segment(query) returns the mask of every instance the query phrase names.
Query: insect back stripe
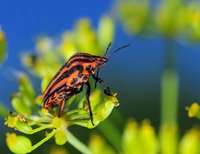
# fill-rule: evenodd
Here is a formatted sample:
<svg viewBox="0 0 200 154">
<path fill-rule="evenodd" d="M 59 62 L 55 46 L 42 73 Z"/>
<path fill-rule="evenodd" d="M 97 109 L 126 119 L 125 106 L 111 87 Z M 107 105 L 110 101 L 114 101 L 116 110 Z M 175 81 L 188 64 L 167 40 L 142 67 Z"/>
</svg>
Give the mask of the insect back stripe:
<svg viewBox="0 0 200 154">
<path fill-rule="evenodd" d="M 58 78 L 62 76 L 62 74 L 66 72 L 69 67 L 76 62 L 93 62 L 91 58 L 92 57 L 94 56 L 90 55 L 89 55 L 81 53 L 81 54 L 79 53 L 77 54 L 76 54 L 71 58 L 70 58 L 68 62 L 64 64 L 61 68 L 56 74 L 51 81 L 47 87 L 43 95 L 43 98 L 45 98 L 50 91 L 50 90 L 52 87 L 55 81 L 59 79 Z"/>
<path fill-rule="evenodd" d="M 58 77 L 61 75 L 61 72 L 66 70 L 66 63 L 65 63 L 56 74 L 51 80 L 46 89 L 44 93 L 43 94 L 43 98 L 47 96 L 45 95 L 47 95 L 52 84 L 56 79 Z"/>
<path fill-rule="evenodd" d="M 71 61 L 74 61 L 76 58 L 78 62 L 80 60 L 81 62 L 81 59 L 88 59 L 88 61 L 82 61 L 85 62 L 93 62 L 95 58 L 98 58 L 99 56 L 92 55 L 87 53 L 78 53 L 74 55 L 68 60 L 67 65 L 67 67 L 74 62 Z"/>
<path fill-rule="evenodd" d="M 84 69 L 82 65 L 75 65 L 77 66 L 73 66 L 71 69 L 64 71 L 66 72 L 63 72 L 61 76 L 60 76 L 52 83 L 47 92 L 48 93 L 53 94 L 51 93 L 55 92 L 54 90 L 58 88 L 56 87 L 61 87 L 59 86 L 63 85 L 63 80 L 67 79 L 72 74 L 76 71 L 78 70 L 81 74 L 82 73 Z M 67 82 L 66 85 L 67 87 Z"/>
<path fill-rule="evenodd" d="M 95 61 L 93 60 L 90 58 L 91 59 L 87 58 L 77 58 L 73 59 L 73 60 L 68 62 L 66 67 L 69 67 L 73 64 L 77 62 L 88 62 L 89 63 Z"/>
<path fill-rule="evenodd" d="M 63 88 L 67 89 L 66 88 L 66 84 L 62 84 L 64 85 L 61 85 L 55 89 L 50 93 L 46 93 L 48 94 L 43 98 L 44 106 L 45 104 L 45 103 L 50 96 L 59 90 L 59 91 Z"/>
</svg>

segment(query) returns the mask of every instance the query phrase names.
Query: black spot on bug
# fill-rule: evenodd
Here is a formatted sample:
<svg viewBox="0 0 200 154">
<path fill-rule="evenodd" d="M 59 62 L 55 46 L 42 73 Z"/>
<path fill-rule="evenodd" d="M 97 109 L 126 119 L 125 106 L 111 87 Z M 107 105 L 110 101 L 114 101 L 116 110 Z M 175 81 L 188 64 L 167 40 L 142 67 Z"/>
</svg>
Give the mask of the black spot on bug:
<svg viewBox="0 0 200 154">
<path fill-rule="evenodd" d="M 59 90 L 55 93 L 60 94 L 62 92 Z"/>
<path fill-rule="evenodd" d="M 94 72 L 95 70 L 95 68 L 92 68 L 91 71 Z"/>
<path fill-rule="evenodd" d="M 75 84 L 78 80 L 78 78 L 73 78 L 72 83 L 71 81 L 71 85 Z"/>
<path fill-rule="evenodd" d="M 80 78 L 82 78 L 83 74 L 81 73 L 79 73 L 78 76 Z"/>
<path fill-rule="evenodd" d="M 87 80 L 87 76 L 85 76 L 84 75 L 83 80 Z"/>
<path fill-rule="evenodd" d="M 63 99 L 63 97 L 64 96 L 60 95 L 59 94 L 58 99 Z"/>
<path fill-rule="evenodd" d="M 86 69 L 87 71 L 91 69 L 91 65 L 87 65 L 89 66 L 86 66 Z"/>
</svg>

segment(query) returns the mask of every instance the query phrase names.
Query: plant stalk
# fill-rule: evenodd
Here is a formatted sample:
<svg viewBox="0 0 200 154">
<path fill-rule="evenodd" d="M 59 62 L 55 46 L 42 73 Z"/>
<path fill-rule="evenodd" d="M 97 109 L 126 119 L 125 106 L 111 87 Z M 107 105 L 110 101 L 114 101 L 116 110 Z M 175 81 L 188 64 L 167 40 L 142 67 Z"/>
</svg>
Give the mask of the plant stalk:
<svg viewBox="0 0 200 154">
<path fill-rule="evenodd" d="M 166 46 L 167 44 L 166 51 L 166 63 L 165 70 L 162 76 L 161 90 L 161 123 L 162 125 L 168 123 L 175 124 L 176 126 L 177 122 L 177 115 L 178 109 L 177 111 L 178 105 L 178 96 L 179 80 L 178 75 L 176 71 L 175 64 L 176 56 L 175 58 L 174 40 L 169 38 L 166 41 Z"/>
<path fill-rule="evenodd" d="M 85 154 L 92 154 L 92 153 L 89 148 L 85 145 L 73 135 L 70 131 L 66 130 L 67 132 L 67 139 L 69 143 L 82 153 Z"/>
</svg>

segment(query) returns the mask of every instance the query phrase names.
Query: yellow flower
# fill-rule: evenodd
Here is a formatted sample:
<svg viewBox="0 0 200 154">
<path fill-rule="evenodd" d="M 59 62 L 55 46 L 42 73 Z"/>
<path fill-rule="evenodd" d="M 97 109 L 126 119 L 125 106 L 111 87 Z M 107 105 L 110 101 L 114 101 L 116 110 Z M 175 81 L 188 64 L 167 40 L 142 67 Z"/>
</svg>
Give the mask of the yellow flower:
<svg viewBox="0 0 200 154">
<path fill-rule="evenodd" d="M 159 147 L 158 143 L 158 139 L 155 132 L 154 128 L 151 126 L 149 121 L 145 120 L 145 122 L 144 120 L 140 128 L 140 135 L 142 143 L 143 151 L 142 153 L 154 154 L 158 153 L 158 147 Z"/>
<path fill-rule="evenodd" d="M 126 154 L 136 153 L 137 154 L 141 154 L 141 147 L 139 135 L 139 129 L 137 124 L 134 120 L 130 120 L 127 124 L 123 133 L 122 140 L 122 145 L 123 153 Z"/>
<path fill-rule="evenodd" d="M 106 154 L 115 154 L 114 150 L 107 144 L 106 143 L 99 135 L 95 134 L 94 133 L 91 137 L 89 144 L 89 148 L 90 148 L 93 154 L 103 154 L 101 153 Z"/>
<path fill-rule="evenodd" d="M 177 154 L 178 138 L 178 130 L 176 125 L 171 123 L 165 123 L 167 124 L 163 124 L 160 131 L 160 149 L 162 154 Z"/>
<path fill-rule="evenodd" d="M 8 116 L 8 118 L 6 118 L 6 120 L 5 125 L 6 125 L 11 128 L 14 128 L 16 125 L 18 121 L 18 117 L 16 116 L 12 117 L 14 116 Z"/>
<path fill-rule="evenodd" d="M 188 115 L 190 118 L 195 117 L 200 117 L 200 105 L 197 103 L 193 103 L 190 107 L 186 107 L 186 110 L 188 110 Z"/>
<path fill-rule="evenodd" d="M 200 144 L 200 133 L 199 129 L 194 129 L 194 128 L 190 130 L 185 134 L 180 142 L 180 149 L 179 149 L 181 154 L 199 154 L 200 150 L 199 146 Z"/>
</svg>

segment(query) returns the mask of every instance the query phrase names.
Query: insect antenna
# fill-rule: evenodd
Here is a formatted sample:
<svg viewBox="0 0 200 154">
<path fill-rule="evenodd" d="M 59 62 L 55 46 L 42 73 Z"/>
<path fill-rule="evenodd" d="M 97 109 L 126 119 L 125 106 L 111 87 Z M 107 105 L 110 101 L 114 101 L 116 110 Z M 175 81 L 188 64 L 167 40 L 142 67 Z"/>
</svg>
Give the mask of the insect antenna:
<svg viewBox="0 0 200 154">
<path fill-rule="evenodd" d="M 127 47 L 131 45 L 130 44 L 126 44 L 114 50 L 111 54 L 107 55 L 108 52 L 110 48 L 112 43 L 110 42 L 108 45 L 104 55 L 102 56 L 105 57 L 110 57 L 111 56 L 122 49 Z M 98 78 L 100 69 L 98 66 L 96 73 L 96 77 Z M 96 80 L 95 83 L 95 88 L 96 88 L 98 80 Z"/>
<path fill-rule="evenodd" d="M 122 49 L 130 46 L 130 44 L 126 44 L 114 50 L 111 54 L 107 55 L 107 57 L 111 56 Z"/>
<path fill-rule="evenodd" d="M 112 42 L 111 41 L 108 45 L 104 55 L 102 56 L 105 57 L 109 50 L 111 46 Z"/>
<path fill-rule="evenodd" d="M 107 54 L 112 44 L 112 43 L 111 41 L 108 45 L 104 54 L 103 57 L 106 57 Z M 99 68 L 98 66 L 96 76 L 98 79 L 100 69 Z M 95 87 L 96 89 L 97 83 L 98 81 L 96 79 L 95 83 Z"/>
</svg>

